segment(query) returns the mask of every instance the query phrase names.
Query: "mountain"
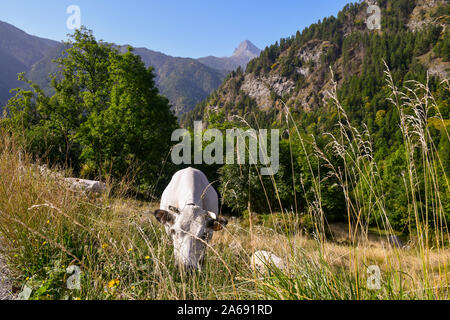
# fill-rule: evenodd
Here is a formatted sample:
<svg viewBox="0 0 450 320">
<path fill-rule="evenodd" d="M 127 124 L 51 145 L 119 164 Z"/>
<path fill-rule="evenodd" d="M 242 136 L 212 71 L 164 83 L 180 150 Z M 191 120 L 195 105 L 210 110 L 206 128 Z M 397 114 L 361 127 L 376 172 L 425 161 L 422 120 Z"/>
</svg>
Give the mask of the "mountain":
<svg viewBox="0 0 450 320">
<path fill-rule="evenodd" d="M 216 122 L 230 120 L 233 115 L 245 116 L 253 112 L 260 125 L 272 126 L 276 121 L 281 125 L 281 111 L 285 104 L 290 109 L 296 120 L 313 134 L 320 134 L 326 126 L 332 123 L 326 93 L 332 89 L 332 70 L 338 85 L 338 94 L 355 123 L 368 122 L 373 132 L 379 130 L 376 123 L 378 113 L 379 118 L 386 112 L 386 120 L 394 114 L 387 100 L 384 74 L 386 61 L 399 87 L 406 80 L 413 79 L 425 82 L 428 70 L 432 84 L 444 78 L 448 78 L 450 69 L 450 33 L 448 28 L 450 23 L 450 4 L 444 0 L 378 0 L 382 15 L 381 30 L 370 30 L 366 24 L 368 7 L 366 2 L 349 4 L 335 17 L 328 17 L 288 38 L 284 38 L 264 50 L 259 57 L 249 62 L 245 72 L 241 70 L 233 71 L 224 81 L 220 87 L 192 111 L 182 117 L 181 122 L 186 126 L 191 126 L 194 120 L 202 120 L 207 123 L 213 114 Z M 392 126 L 391 133 L 399 128 Z"/>
<path fill-rule="evenodd" d="M 21 30 L 7 23 L 0 21 L 0 50 L 6 52 L 15 57 L 19 61 L 29 67 L 39 60 L 42 59 L 49 49 L 57 46 L 58 42 L 29 35 Z"/>
<path fill-rule="evenodd" d="M 46 53 L 58 46 L 58 42 L 29 35 L 17 28 L 0 20 L 0 105 L 4 104 L 11 96 L 9 90 L 20 86 L 22 83 L 17 80 L 17 74 L 31 69 L 33 65 L 45 57 Z"/>
<path fill-rule="evenodd" d="M 239 45 L 235 50 L 231 57 L 222 57 L 222 58 L 211 56 L 197 59 L 202 63 L 214 69 L 230 71 L 236 70 L 239 66 L 244 69 L 251 60 L 259 56 L 261 52 L 261 50 L 248 40 L 246 40 Z"/>
<path fill-rule="evenodd" d="M 207 66 L 194 59 L 173 57 L 144 48 L 135 48 L 134 53 L 140 56 L 147 66 L 153 66 L 155 70 L 156 81 L 161 93 L 168 98 L 174 107 L 174 111 L 178 115 L 182 114 L 193 109 L 196 104 L 204 99 L 220 85 L 227 73 L 226 71 L 214 69 Z M 118 50 L 125 53 L 129 46 L 120 46 Z"/>
<path fill-rule="evenodd" d="M 195 59 L 173 57 L 144 48 L 135 48 L 134 52 L 142 58 L 147 67 L 152 66 L 155 72 L 157 85 L 161 93 L 169 99 L 176 114 L 180 115 L 191 110 L 219 86 L 229 71 L 234 70 L 239 65 L 243 66 L 260 51 L 248 41 L 240 45 L 232 57 L 223 59 L 230 59 L 227 67 L 221 67 L 215 68 Z M 45 39 L 30 35 L 11 25 L 0 21 L 0 106 L 5 104 L 11 96 L 9 90 L 25 85 L 17 79 L 17 73 L 26 72 L 28 78 L 39 85 L 48 94 L 52 94 L 49 75 L 57 72 L 57 65 L 52 61 L 60 56 L 65 48 L 64 44 L 56 41 Z M 116 46 L 120 52 L 126 52 L 128 45 Z"/>
<path fill-rule="evenodd" d="M 21 86 L 21 82 L 17 80 L 17 74 L 25 70 L 27 70 L 27 66 L 9 54 L 4 52 L 0 50 L 0 64 L 1 68 L 0 77 L 0 112 L 1 110 L 1 105 L 10 97 L 9 90 L 13 88 Z"/>
</svg>

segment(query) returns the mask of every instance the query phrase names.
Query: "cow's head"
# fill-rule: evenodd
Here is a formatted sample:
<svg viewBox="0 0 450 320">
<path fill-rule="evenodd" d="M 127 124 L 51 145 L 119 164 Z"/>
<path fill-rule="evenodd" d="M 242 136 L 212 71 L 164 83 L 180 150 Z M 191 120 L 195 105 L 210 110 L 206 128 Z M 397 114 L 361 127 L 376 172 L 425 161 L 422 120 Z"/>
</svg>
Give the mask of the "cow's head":
<svg viewBox="0 0 450 320">
<path fill-rule="evenodd" d="M 158 221 L 164 224 L 167 232 L 171 237 L 173 242 L 175 259 L 177 263 L 186 269 L 200 269 L 202 265 L 205 255 L 206 245 L 212 238 L 214 231 L 219 231 L 229 222 L 223 218 L 218 218 L 215 213 L 204 210 L 198 206 L 192 204 L 180 209 L 173 207 L 169 207 L 169 211 L 163 210 L 156 210 L 154 214 Z"/>
</svg>

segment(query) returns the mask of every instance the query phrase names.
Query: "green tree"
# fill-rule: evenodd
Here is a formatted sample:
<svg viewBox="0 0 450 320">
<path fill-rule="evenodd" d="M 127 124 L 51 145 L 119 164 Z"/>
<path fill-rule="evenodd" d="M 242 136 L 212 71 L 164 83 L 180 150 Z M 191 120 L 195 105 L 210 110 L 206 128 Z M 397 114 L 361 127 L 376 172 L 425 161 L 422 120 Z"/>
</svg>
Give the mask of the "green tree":
<svg viewBox="0 0 450 320">
<path fill-rule="evenodd" d="M 151 69 L 147 69 L 141 59 L 130 51 L 123 55 L 114 55 L 110 62 L 110 78 L 111 82 L 109 108 L 92 112 L 88 120 L 81 125 L 76 140 L 84 147 L 80 158 L 91 165 L 87 167 L 101 173 L 107 173 L 110 169 L 115 176 L 124 176 L 131 166 L 137 166 L 141 183 L 147 183 L 159 173 L 161 163 L 167 155 L 170 148 L 170 139 L 172 131 L 177 128 L 175 116 L 169 111 L 169 103 L 167 99 L 159 95 L 154 82 L 154 75 Z"/>
<path fill-rule="evenodd" d="M 5 122 L 11 130 L 22 135 L 34 154 L 50 162 L 71 166 L 78 172 L 90 177 L 102 177 L 107 173 L 119 179 L 129 172 L 130 168 L 135 168 L 134 174 L 140 186 L 148 186 L 155 181 L 163 161 L 169 152 L 171 132 L 177 127 L 176 119 L 171 111 L 168 100 L 160 95 L 155 86 L 153 68 L 146 68 L 141 58 L 133 54 L 131 48 L 126 54 L 121 54 L 110 45 L 95 39 L 92 31 L 82 28 L 74 33 L 66 44 L 67 48 L 62 57 L 56 61 L 60 67 L 58 73 L 52 76 L 52 86 L 56 94 L 49 99 L 38 86 L 30 82 L 32 90 L 17 89 L 16 95 L 9 102 L 6 108 L 10 116 Z M 22 74 L 21 79 L 26 80 Z"/>
</svg>

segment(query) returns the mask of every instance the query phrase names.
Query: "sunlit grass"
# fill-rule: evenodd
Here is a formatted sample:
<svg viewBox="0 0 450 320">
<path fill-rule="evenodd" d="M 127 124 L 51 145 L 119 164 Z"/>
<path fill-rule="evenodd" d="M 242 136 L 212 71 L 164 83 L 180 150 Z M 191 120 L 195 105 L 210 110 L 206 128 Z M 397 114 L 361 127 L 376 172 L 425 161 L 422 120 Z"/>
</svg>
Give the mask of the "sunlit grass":
<svg viewBox="0 0 450 320">
<path fill-rule="evenodd" d="M 253 219 L 252 212 L 244 219 L 231 219 L 226 229 L 215 234 L 203 271 L 187 275 L 182 273 L 174 263 L 171 243 L 163 228 L 150 214 L 159 205 L 124 198 L 117 192 L 94 198 L 71 192 L 55 177 L 42 175 L 32 160 L 7 132 L 0 131 L 0 249 L 13 273 L 18 292 L 26 286 L 32 288 L 31 299 L 356 299 L 448 299 L 450 251 L 448 247 L 449 235 L 437 182 L 439 157 L 431 141 L 424 112 L 436 106 L 426 87 L 415 83 L 409 96 L 402 95 L 393 85 L 387 72 L 388 82 L 393 93 L 393 102 L 401 114 L 401 127 L 407 148 L 408 165 L 405 169 L 405 191 L 411 194 L 409 206 L 411 217 L 417 226 L 407 247 L 403 249 L 389 246 L 386 236 L 397 234 L 390 225 L 377 164 L 374 159 L 369 132 L 360 132 L 350 124 L 333 91 L 331 97 L 339 111 L 339 136 L 331 136 L 330 149 L 346 163 L 343 170 L 334 167 L 324 151 L 315 146 L 315 156 L 326 162 L 339 183 L 348 205 L 348 224 L 328 226 L 322 208 L 320 174 L 310 164 L 315 198 L 308 201 L 306 212 L 301 215 L 288 210 Z M 286 261 L 287 269 L 281 270 L 269 265 L 267 274 L 259 274 L 251 265 L 250 258 L 257 249 L 271 251 Z M 66 270 L 71 264 L 81 267 L 81 290 L 69 290 L 66 283 L 70 275 Z M 377 265 L 381 271 L 381 289 L 372 291 L 368 286 L 367 266 Z M 420 191 L 431 204 L 431 212 L 418 205 L 415 195 Z M 291 135 L 296 135 L 304 149 L 307 143 L 291 121 Z M 413 165 L 419 160 L 424 164 L 425 176 L 418 176 Z M 377 228 L 368 222 L 374 214 L 379 218 Z M 419 190 L 416 182 L 424 178 L 426 190 Z M 437 113 L 432 123 L 446 123 Z M 432 231 L 430 221 L 437 227 Z"/>
</svg>

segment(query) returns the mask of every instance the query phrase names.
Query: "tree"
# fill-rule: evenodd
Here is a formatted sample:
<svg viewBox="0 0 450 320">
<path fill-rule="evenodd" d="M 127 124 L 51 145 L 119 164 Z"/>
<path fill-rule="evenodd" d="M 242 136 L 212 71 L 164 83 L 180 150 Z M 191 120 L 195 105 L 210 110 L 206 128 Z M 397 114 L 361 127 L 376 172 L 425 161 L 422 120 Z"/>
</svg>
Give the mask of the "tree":
<svg viewBox="0 0 450 320">
<path fill-rule="evenodd" d="M 74 33 L 66 44 L 68 48 L 56 62 L 59 66 L 59 72 L 51 77 L 55 95 L 49 99 L 36 84 L 29 82 L 33 91 L 18 89 L 16 95 L 8 102 L 7 109 L 10 116 L 7 120 L 7 126 L 16 133 L 24 132 L 24 138 L 33 148 L 32 153 L 51 162 L 73 167 L 76 171 L 90 177 L 103 177 L 107 173 L 118 179 L 122 178 L 132 168 L 136 168 L 135 174 L 140 186 L 148 186 L 155 181 L 162 163 L 170 149 L 171 132 L 177 128 L 176 118 L 171 111 L 168 100 L 160 95 L 155 86 L 153 68 L 146 68 L 141 58 L 133 54 L 131 48 L 125 54 L 121 54 L 110 45 L 96 40 L 92 31 L 82 28 Z"/>
<path fill-rule="evenodd" d="M 130 51 L 123 55 L 114 55 L 110 62 L 111 77 L 110 100 L 108 109 L 93 112 L 87 121 L 82 124 L 76 138 L 83 147 L 81 158 L 84 162 L 91 163 L 90 169 L 94 168 L 101 174 L 106 173 L 111 169 L 114 176 L 124 176 L 132 165 L 137 165 L 141 183 L 147 183 L 158 174 L 161 163 L 167 155 L 170 148 L 170 139 L 172 131 L 177 128 L 175 116 L 169 111 L 170 106 L 167 99 L 159 95 L 154 82 L 154 75 L 151 68 L 147 70 L 141 59 Z"/>
</svg>

